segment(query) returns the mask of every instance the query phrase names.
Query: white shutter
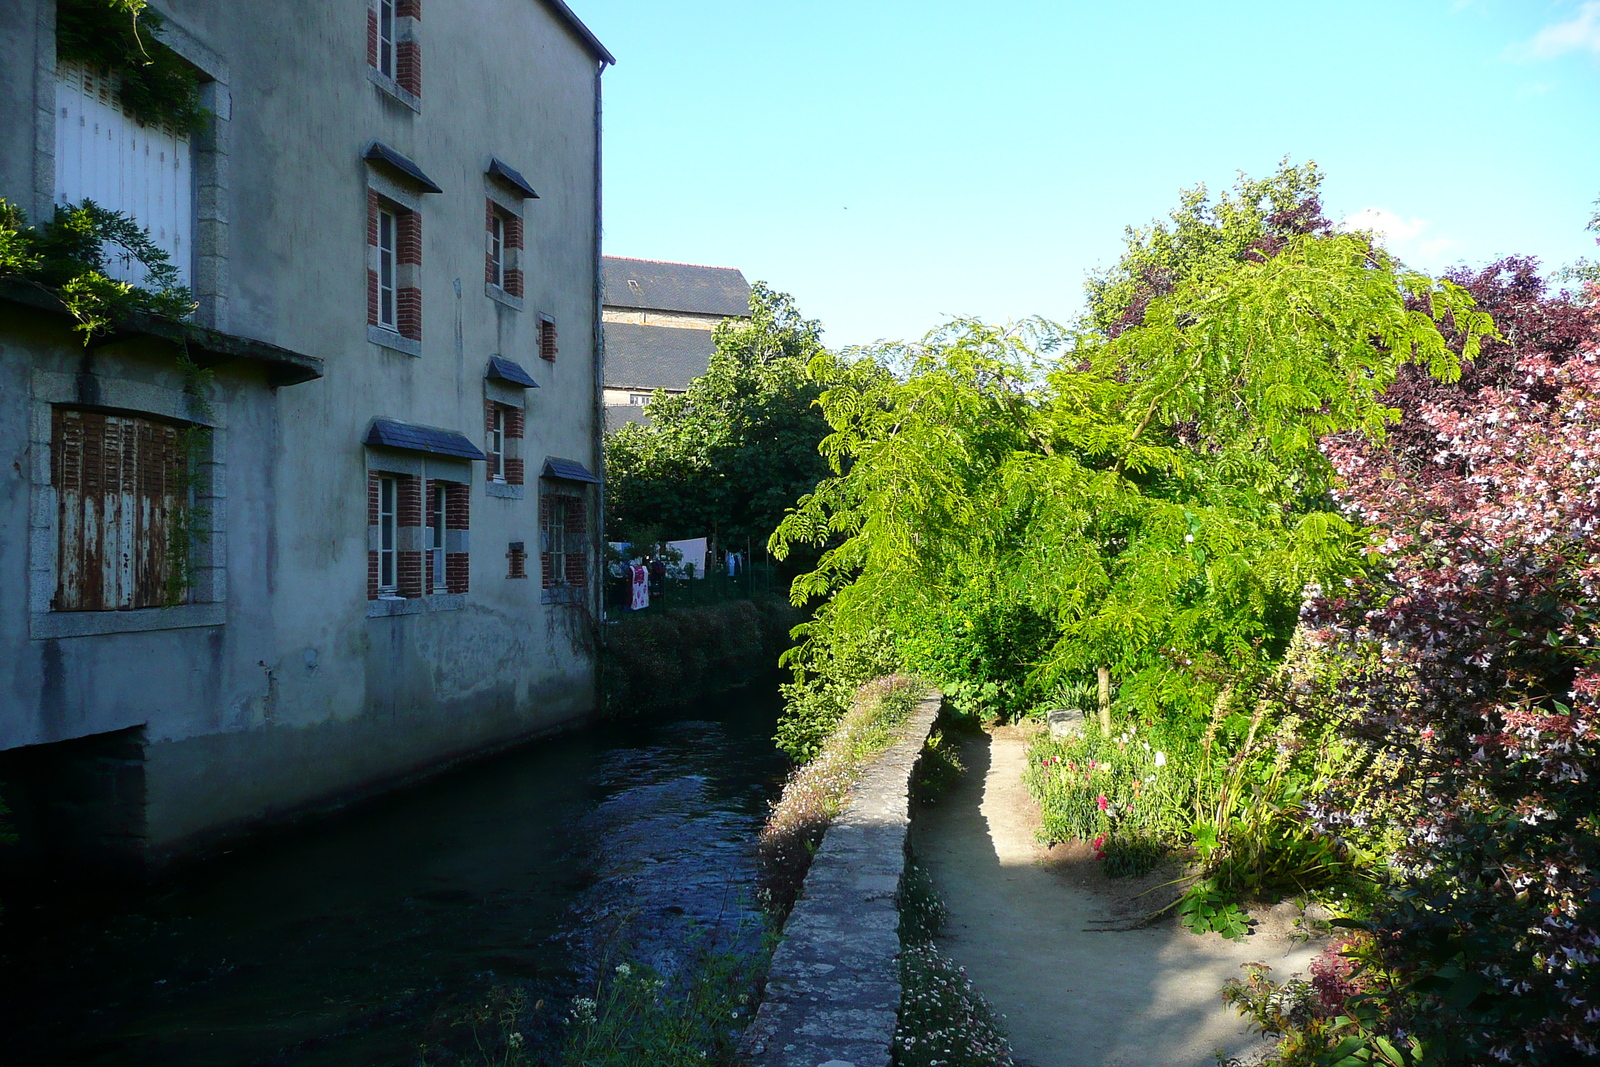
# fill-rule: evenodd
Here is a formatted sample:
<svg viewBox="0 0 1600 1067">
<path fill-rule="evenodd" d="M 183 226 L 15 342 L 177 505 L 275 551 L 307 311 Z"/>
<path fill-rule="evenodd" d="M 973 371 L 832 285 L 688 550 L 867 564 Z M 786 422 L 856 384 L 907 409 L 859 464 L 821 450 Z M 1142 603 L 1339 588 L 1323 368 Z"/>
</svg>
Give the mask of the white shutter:
<svg viewBox="0 0 1600 1067">
<path fill-rule="evenodd" d="M 56 94 L 57 114 L 55 203 L 72 205 L 89 198 L 107 209 L 127 213 L 150 232 L 153 242 L 167 252 L 185 284 L 189 278 L 192 225 L 191 150 L 189 134 L 141 125 L 119 107 L 115 80 L 77 64 L 63 64 L 58 70 Z M 144 282 L 143 267 L 124 256 L 107 263 L 111 277 L 137 284 Z"/>
</svg>

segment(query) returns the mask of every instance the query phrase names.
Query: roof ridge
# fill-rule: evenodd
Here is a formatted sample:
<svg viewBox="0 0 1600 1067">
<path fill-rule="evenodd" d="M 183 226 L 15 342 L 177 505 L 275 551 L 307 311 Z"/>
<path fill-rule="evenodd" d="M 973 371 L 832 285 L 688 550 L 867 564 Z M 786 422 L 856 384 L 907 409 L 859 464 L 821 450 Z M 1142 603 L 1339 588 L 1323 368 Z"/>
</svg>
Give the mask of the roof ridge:
<svg viewBox="0 0 1600 1067">
<path fill-rule="evenodd" d="M 627 262 L 649 263 L 663 265 L 699 267 L 705 269 L 734 271 L 742 274 L 742 268 L 710 264 L 691 263 L 680 261 L 670 261 L 650 259 L 639 257 L 629 257 L 610 255 L 604 255 L 603 259 Z"/>
</svg>

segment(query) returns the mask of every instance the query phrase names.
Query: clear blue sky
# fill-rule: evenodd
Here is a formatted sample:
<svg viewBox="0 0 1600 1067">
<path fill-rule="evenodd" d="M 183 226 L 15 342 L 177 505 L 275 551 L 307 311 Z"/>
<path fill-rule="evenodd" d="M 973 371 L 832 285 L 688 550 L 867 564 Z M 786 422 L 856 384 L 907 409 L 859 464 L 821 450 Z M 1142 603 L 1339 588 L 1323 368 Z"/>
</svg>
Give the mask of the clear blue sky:
<svg viewBox="0 0 1600 1067">
<path fill-rule="evenodd" d="M 1076 2 L 902 0 L 570 0 L 620 62 L 605 74 L 605 250 L 609 254 L 733 266 L 794 295 L 805 314 L 822 320 L 830 346 L 917 337 L 955 313 L 1003 321 L 1037 313 L 1064 320 L 1080 310 L 1085 272 L 1116 260 L 1124 227 L 1167 213 L 1184 185 L 1230 186 L 1238 170 L 1268 174 L 1285 154 L 1326 169 L 1325 209 L 1336 220 L 1361 213 L 1390 230 L 1389 247 L 1425 270 L 1528 252 L 1552 267 L 1598 251 L 1584 226 L 1600 193 L 1600 2 L 1589 0 L 1345 0 L 1339 3 L 1135 0 Z"/>
</svg>

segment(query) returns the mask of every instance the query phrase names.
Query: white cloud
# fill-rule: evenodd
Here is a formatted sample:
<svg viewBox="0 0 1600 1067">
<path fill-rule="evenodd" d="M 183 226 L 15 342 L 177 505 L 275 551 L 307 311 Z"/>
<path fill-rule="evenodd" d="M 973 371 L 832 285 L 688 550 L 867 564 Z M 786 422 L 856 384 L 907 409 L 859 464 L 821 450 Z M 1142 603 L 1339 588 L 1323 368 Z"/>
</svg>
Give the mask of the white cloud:
<svg viewBox="0 0 1600 1067">
<path fill-rule="evenodd" d="M 1575 15 L 1566 21 L 1553 23 L 1542 28 L 1522 50 L 1531 58 L 1546 59 L 1559 57 L 1568 53 L 1585 51 L 1600 55 L 1600 0 L 1587 0 L 1579 6 Z"/>
<path fill-rule="evenodd" d="M 1339 228 L 1348 231 L 1371 231 L 1382 240 L 1407 242 L 1421 234 L 1428 224 L 1425 220 L 1414 218 L 1407 220 L 1385 208 L 1367 207 L 1345 218 Z"/>
<path fill-rule="evenodd" d="M 1364 231 L 1373 233 L 1378 243 L 1403 259 L 1421 265 L 1435 266 L 1443 262 L 1458 242 L 1449 238 L 1437 236 L 1423 237 L 1430 224 L 1425 220 L 1416 217 L 1406 218 L 1387 209 L 1376 207 L 1367 207 L 1345 218 L 1337 227 L 1343 231 Z"/>
</svg>

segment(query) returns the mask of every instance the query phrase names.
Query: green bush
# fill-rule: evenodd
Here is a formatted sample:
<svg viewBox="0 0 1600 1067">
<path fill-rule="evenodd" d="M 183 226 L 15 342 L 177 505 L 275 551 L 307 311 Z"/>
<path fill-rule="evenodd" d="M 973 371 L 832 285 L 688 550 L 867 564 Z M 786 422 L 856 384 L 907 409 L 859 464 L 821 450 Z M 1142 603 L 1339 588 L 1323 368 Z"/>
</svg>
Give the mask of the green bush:
<svg viewBox="0 0 1600 1067">
<path fill-rule="evenodd" d="M 778 656 L 787 645 L 789 629 L 798 621 L 799 612 L 777 596 L 627 616 L 606 628 L 606 641 L 599 660 L 604 707 L 611 713 L 632 712 L 674 704 L 750 682 L 776 667 Z"/>
</svg>

